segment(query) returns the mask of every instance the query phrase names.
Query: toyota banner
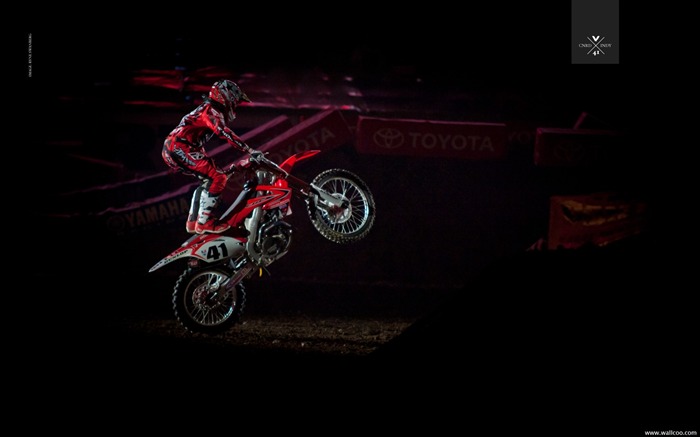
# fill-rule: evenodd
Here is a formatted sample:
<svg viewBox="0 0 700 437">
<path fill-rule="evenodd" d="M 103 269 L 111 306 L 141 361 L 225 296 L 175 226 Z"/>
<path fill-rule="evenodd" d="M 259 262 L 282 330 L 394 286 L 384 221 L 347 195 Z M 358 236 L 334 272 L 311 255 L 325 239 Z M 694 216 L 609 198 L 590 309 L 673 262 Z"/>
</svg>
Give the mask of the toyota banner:
<svg viewBox="0 0 700 437">
<path fill-rule="evenodd" d="M 362 153 L 389 155 L 417 156 L 421 157 L 428 156 L 445 157 L 478 160 L 501 159 L 506 156 L 507 131 L 505 123 L 459 122 L 359 117 L 357 128 L 357 150 Z"/>
</svg>

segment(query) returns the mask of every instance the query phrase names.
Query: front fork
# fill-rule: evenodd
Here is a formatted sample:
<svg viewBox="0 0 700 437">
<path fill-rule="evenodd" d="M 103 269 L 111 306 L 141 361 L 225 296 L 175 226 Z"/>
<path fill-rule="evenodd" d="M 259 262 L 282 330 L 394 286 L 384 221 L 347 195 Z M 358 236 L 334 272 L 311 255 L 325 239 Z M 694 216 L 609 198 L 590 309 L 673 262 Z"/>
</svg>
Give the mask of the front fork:
<svg viewBox="0 0 700 437">
<path fill-rule="evenodd" d="M 310 184 L 311 192 L 308 196 L 308 201 L 312 203 L 314 209 L 323 211 L 330 222 L 333 223 L 340 221 L 347 215 L 350 207 L 349 201 L 344 197 L 335 197 L 316 185 Z"/>
<path fill-rule="evenodd" d="M 316 195 L 312 197 L 315 205 L 316 206 L 326 210 L 331 210 L 339 208 L 344 209 L 349 206 L 347 199 L 338 198 L 331 195 L 321 188 L 313 184 L 308 185 L 312 188 L 312 193 Z"/>
<path fill-rule="evenodd" d="M 241 260 L 238 261 L 238 265 L 234 265 L 234 274 L 222 284 L 222 285 L 227 292 L 232 291 L 235 287 L 237 285 L 251 273 L 256 267 L 254 263 L 248 259 L 245 255 Z M 232 259 L 231 263 L 235 262 Z"/>
</svg>

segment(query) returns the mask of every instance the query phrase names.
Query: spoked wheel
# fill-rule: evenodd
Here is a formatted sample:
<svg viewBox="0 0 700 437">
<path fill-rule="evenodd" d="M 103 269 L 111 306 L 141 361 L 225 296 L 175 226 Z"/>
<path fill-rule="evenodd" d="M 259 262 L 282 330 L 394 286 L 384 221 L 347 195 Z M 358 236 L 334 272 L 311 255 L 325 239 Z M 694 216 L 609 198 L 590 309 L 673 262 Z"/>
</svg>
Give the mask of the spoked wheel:
<svg viewBox="0 0 700 437">
<path fill-rule="evenodd" d="M 178 278 L 173 291 L 173 309 L 178 320 L 188 331 L 212 334 L 220 333 L 229 329 L 239 321 L 245 305 L 245 291 L 242 282 L 227 291 L 222 285 L 231 275 L 222 269 L 209 268 L 196 270 L 188 269 Z"/>
<path fill-rule="evenodd" d="M 308 214 L 315 229 L 328 240 L 341 244 L 351 243 L 362 239 L 367 236 L 374 223 L 375 217 L 375 201 L 368 187 L 362 179 L 352 172 L 342 169 L 330 169 L 321 173 L 312 180 L 312 185 L 318 187 L 337 199 L 344 201 L 344 207 L 321 208 L 309 203 L 308 208 Z"/>
</svg>

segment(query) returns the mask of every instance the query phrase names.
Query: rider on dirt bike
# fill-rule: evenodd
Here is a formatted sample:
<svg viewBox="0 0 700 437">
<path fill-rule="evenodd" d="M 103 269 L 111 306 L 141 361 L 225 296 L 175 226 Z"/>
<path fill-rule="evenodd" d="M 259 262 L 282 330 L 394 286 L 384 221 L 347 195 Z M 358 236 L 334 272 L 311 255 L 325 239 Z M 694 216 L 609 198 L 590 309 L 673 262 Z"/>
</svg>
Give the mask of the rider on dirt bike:
<svg viewBox="0 0 700 437">
<path fill-rule="evenodd" d="M 330 168 L 321 172 L 309 182 L 290 173 L 297 164 L 318 155 L 321 150 L 305 150 L 293 154 L 277 165 L 262 154 L 234 162 L 230 168 L 242 173 L 245 183 L 238 197 L 219 218 L 231 227 L 225 232 L 193 235 L 150 268 L 149 273 L 175 262 L 184 264 L 184 269 L 176 281 L 171 300 L 176 317 L 185 328 L 193 332 L 216 334 L 225 332 L 241 320 L 247 296 L 244 281 L 251 278 L 256 270 L 260 275 L 272 264 L 287 254 L 291 246 L 294 231 L 287 219 L 292 213 L 291 202 L 293 197 L 305 202 L 308 219 L 321 236 L 334 243 L 344 245 L 365 239 L 373 226 L 376 212 L 374 198 L 367 184 L 356 173 L 340 168 Z M 238 233 L 242 225 L 245 235 Z"/>
<path fill-rule="evenodd" d="M 205 151 L 204 146 L 215 134 L 240 151 L 256 156 L 261 154 L 244 143 L 227 125 L 235 119 L 237 106 L 241 101 L 252 102 L 234 81 L 222 80 L 214 83 L 203 103 L 182 118 L 177 127 L 165 138 L 162 156 L 167 165 L 175 171 L 198 177 L 202 182 L 193 193 L 185 230 L 189 233 L 220 233 L 229 229 L 229 224 L 220 222 L 212 215 L 219 203 L 221 195 L 231 174 L 223 172 Z"/>
</svg>

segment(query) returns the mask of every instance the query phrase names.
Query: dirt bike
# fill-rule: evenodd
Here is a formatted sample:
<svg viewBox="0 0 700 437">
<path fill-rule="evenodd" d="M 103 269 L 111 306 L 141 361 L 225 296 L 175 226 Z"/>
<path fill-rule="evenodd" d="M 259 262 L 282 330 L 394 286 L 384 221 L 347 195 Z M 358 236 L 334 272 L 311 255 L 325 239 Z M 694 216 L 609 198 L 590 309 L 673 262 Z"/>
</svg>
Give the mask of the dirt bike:
<svg viewBox="0 0 700 437">
<path fill-rule="evenodd" d="M 222 233 L 207 233 L 194 235 L 150 268 L 149 273 L 175 261 L 186 260 L 186 268 L 176 281 L 172 296 L 173 308 L 176 318 L 184 328 L 191 332 L 214 334 L 225 332 L 241 321 L 246 301 L 244 281 L 287 254 L 292 241 L 292 226 L 283 219 L 292 213 L 291 199 L 295 197 L 303 200 L 312 226 L 326 239 L 339 244 L 348 244 L 365 238 L 372 228 L 375 218 L 375 200 L 367 185 L 359 176 L 345 169 L 335 168 L 322 171 L 309 183 L 289 174 L 296 164 L 317 154 L 320 150 L 308 150 L 291 156 L 278 165 L 260 152 L 233 164 L 226 170 L 229 175 L 237 172 L 244 177 L 243 188 L 236 199 L 221 216 L 220 220 L 229 224 L 230 228 Z"/>
</svg>

